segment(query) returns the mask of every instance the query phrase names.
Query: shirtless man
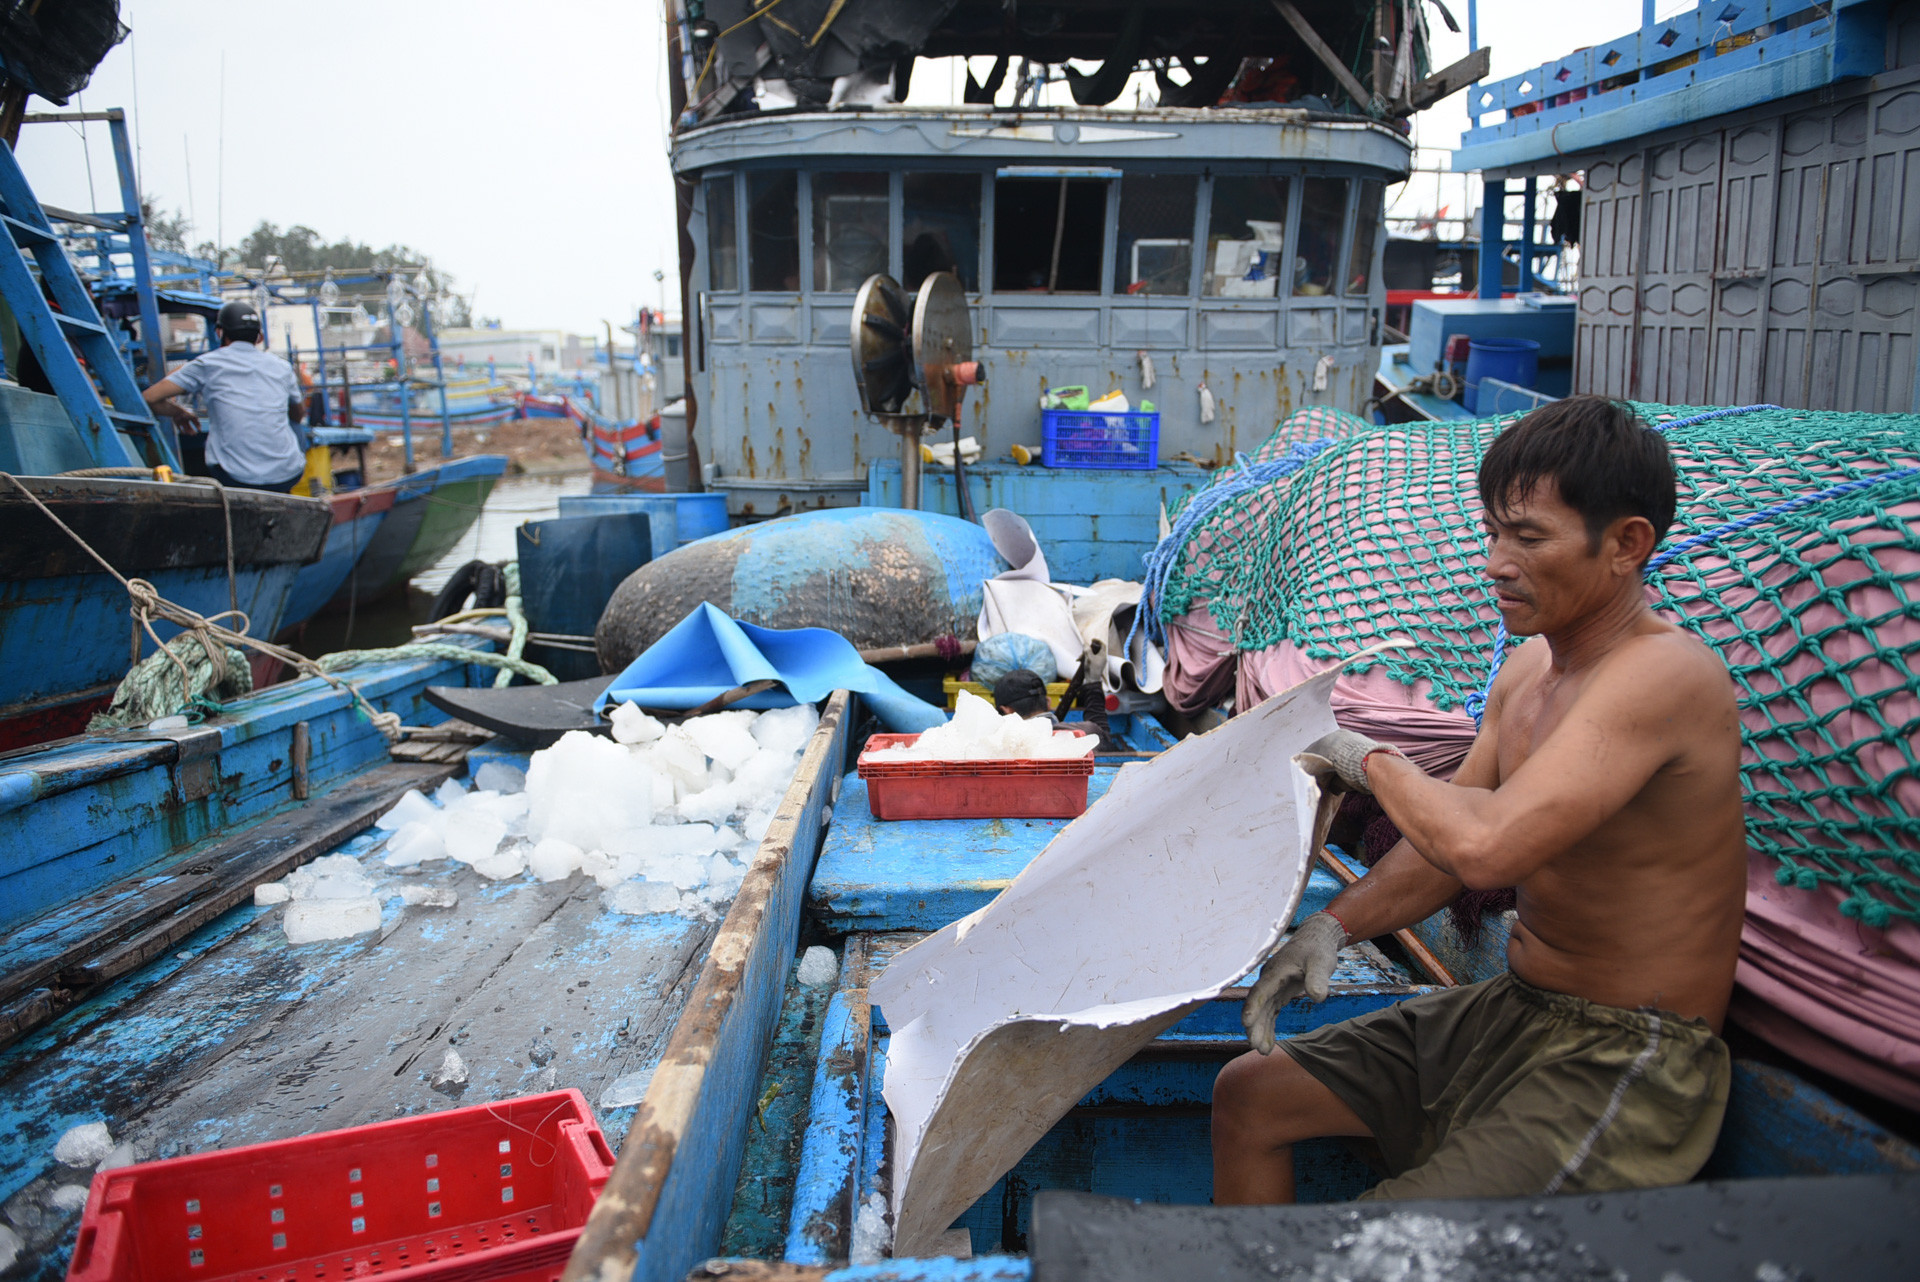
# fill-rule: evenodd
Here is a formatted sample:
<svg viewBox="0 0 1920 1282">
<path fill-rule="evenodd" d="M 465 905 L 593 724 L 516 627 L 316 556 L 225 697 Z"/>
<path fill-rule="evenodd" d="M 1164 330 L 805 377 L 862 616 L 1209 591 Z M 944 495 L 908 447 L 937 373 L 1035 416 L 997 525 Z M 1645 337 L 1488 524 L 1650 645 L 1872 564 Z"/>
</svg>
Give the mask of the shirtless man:
<svg viewBox="0 0 1920 1282">
<path fill-rule="evenodd" d="M 1694 1176 L 1714 1147 L 1727 1097 L 1730 1059 L 1718 1035 L 1730 995 L 1743 916 L 1746 861 L 1735 687 L 1710 648 L 1649 611 L 1641 571 L 1673 518 L 1675 480 L 1664 440 L 1616 402 L 1576 396 L 1536 411 L 1494 440 L 1478 473 L 1489 538 L 1486 569 L 1509 633 L 1534 638 L 1512 654 L 1492 687 L 1481 731 L 1451 783 L 1432 778 L 1391 747 L 1342 730 L 1313 745 L 1345 787 L 1371 792 L 1405 836 L 1365 876 L 1304 922 L 1265 966 L 1243 1013 L 1254 1051 L 1227 1064 L 1216 1082 L 1212 1120 L 1216 1204 L 1293 1201 L 1292 1143 L 1315 1136 L 1373 1136 L 1390 1172 L 1368 1197 L 1525 1196 L 1678 1184 Z M 1519 895 L 1504 976 L 1428 995 L 1287 1040 L 1273 1056 L 1275 1011 L 1300 994 L 1323 1001 L 1339 948 L 1425 919 L 1462 891 L 1514 886 Z"/>
</svg>

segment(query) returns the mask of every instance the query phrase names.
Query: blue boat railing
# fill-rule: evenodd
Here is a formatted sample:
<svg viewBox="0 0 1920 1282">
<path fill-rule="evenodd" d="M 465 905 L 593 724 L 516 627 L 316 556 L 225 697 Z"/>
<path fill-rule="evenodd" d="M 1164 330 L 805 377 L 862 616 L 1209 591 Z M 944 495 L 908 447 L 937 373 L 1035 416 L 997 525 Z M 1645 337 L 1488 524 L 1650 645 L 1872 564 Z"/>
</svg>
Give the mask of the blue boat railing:
<svg viewBox="0 0 1920 1282">
<path fill-rule="evenodd" d="M 1604 128 L 1605 139 L 1582 132 L 1577 141 L 1555 131 L 1575 122 L 1593 122 L 1625 108 L 1645 105 L 1716 82 L 1728 81 L 1709 109 L 1717 113 L 1882 70 L 1885 16 L 1881 7 L 1856 0 L 1709 0 L 1695 9 L 1542 64 L 1517 75 L 1473 87 L 1467 96 L 1471 126 L 1463 135 L 1454 168 L 1490 168 L 1646 132 L 1679 121 L 1620 116 L 1618 129 Z M 1674 109 L 1686 118 L 1698 105 L 1674 100 Z M 1495 146 L 1531 140 L 1534 146 Z"/>
</svg>

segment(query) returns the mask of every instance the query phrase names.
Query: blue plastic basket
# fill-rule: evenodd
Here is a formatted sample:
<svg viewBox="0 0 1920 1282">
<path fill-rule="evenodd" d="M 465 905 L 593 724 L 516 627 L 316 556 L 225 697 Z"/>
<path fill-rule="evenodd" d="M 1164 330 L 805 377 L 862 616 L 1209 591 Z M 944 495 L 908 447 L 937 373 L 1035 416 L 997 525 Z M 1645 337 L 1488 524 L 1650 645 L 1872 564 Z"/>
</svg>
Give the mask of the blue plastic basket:
<svg viewBox="0 0 1920 1282">
<path fill-rule="evenodd" d="M 1042 460 L 1049 468 L 1150 470 L 1158 466 L 1159 412 L 1114 412 L 1043 410 Z"/>
</svg>

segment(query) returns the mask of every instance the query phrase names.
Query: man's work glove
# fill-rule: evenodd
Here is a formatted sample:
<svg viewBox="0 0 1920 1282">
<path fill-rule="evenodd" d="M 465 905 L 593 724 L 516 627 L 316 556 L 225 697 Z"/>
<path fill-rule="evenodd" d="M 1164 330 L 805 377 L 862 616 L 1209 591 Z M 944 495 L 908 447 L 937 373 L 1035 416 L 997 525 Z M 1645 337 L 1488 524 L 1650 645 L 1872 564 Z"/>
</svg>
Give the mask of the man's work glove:
<svg viewBox="0 0 1920 1282">
<path fill-rule="evenodd" d="M 1324 783 L 1329 774 L 1336 776 L 1345 789 L 1371 795 L 1372 791 L 1365 772 L 1365 759 L 1375 751 L 1402 755 L 1397 748 L 1376 741 L 1352 731 L 1337 730 L 1313 742 L 1300 753 L 1302 767 Z"/>
<path fill-rule="evenodd" d="M 1346 929 L 1333 914 L 1322 910 L 1309 916 L 1266 963 L 1243 1005 L 1242 1022 L 1252 1046 L 1263 1055 L 1270 1054 L 1275 1046 L 1275 1019 L 1279 1009 L 1303 993 L 1316 1004 L 1326 999 L 1338 952 L 1349 941 Z"/>
</svg>

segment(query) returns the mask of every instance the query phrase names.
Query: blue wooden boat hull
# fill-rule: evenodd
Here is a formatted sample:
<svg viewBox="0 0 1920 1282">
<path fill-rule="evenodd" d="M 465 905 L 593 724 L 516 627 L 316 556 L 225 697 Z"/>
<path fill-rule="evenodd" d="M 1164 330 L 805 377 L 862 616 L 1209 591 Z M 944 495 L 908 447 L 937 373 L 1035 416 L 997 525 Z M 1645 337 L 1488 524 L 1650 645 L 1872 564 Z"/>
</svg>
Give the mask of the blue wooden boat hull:
<svg viewBox="0 0 1920 1282">
<path fill-rule="evenodd" d="M 295 627 L 311 618 L 349 583 L 367 550 L 372 546 L 393 505 L 391 496 L 379 495 L 380 502 L 371 504 L 363 491 L 333 497 L 335 516 L 318 561 L 300 568 L 293 581 L 281 621 L 282 630 Z"/>
<path fill-rule="evenodd" d="M 456 544 L 474 522 L 509 461 L 502 455 L 479 455 L 447 462 L 375 488 L 391 490 L 393 497 L 391 509 L 371 533 L 357 562 L 339 580 L 321 608 L 336 611 L 403 590 L 412 577 L 431 567 Z"/>
<path fill-rule="evenodd" d="M 1042 821 L 883 823 L 871 819 L 862 780 L 845 777 L 809 891 L 808 907 L 818 931 L 845 939 L 841 978 L 829 1001 L 790 991 L 790 1007 L 816 1003 L 803 1020 L 783 1020 L 762 1093 L 807 1093 L 788 1120 L 772 1110 L 748 1152 L 726 1241 L 728 1253 L 816 1266 L 847 1258 L 853 1211 L 869 1193 L 886 1185 L 889 1119 L 880 1092 L 890 1035 L 883 1012 L 868 1005 L 866 986 L 892 956 L 922 935 L 979 908 L 1009 883 L 1058 827 Z M 1019 1277 L 1024 1264 L 991 1253 L 1027 1250 L 1034 1192 L 1057 1187 L 1152 1202 L 1205 1205 L 1212 1195 L 1208 1113 L 1217 1068 L 1246 1047 L 1239 1020 L 1243 990 L 1231 990 L 1181 1021 L 1093 1091 L 960 1219 L 980 1260 L 890 1261 L 889 1278 Z M 1920 1172 L 1920 1149 L 1786 1068 L 1736 1057 L 1727 1120 L 1703 1180 Z M 1347 950 L 1327 1003 L 1290 1005 L 1276 1019 L 1282 1037 L 1431 990 L 1433 977 L 1367 947 Z M 1443 912 L 1415 928 L 1415 937 L 1462 983 L 1505 970 L 1506 922 L 1494 918 L 1471 949 L 1460 942 Z M 1296 1169 L 1305 1202 L 1349 1200 L 1379 1178 L 1343 1146 L 1329 1141 L 1300 1146 Z M 1316 867 L 1298 914 L 1311 914 L 1337 894 L 1347 879 Z M 1112 770 L 1102 765 L 1090 783 L 1090 798 L 1103 792 Z M 1136 746 L 1152 749 L 1156 737 L 1135 727 Z M 797 1140 L 797 1159 L 782 1155 Z"/>
<path fill-rule="evenodd" d="M 0 726 L 0 751 L 82 731 L 87 718 L 104 704 L 135 658 L 153 653 L 154 640 L 132 626 L 129 592 L 74 540 L 75 534 L 125 577 L 146 579 L 166 599 L 210 618 L 238 607 L 254 635 L 269 636 L 279 629 L 297 573 L 320 553 L 328 520 L 326 507 L 311 499 L 244 489 L 227 490 L 224 498 L 210 487 L 107 478 L 26 478 L 25 483 L 73 532 L 65 532 L 8 483 L 0 490 Z M 226 574 L 230 538 L 234 564 L 231 595 Z M 169 640 L 179 629 L 156 624 L 158 636 Z"/>
</svg>

